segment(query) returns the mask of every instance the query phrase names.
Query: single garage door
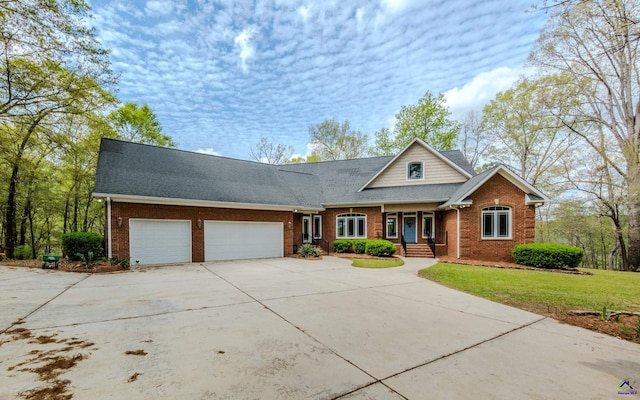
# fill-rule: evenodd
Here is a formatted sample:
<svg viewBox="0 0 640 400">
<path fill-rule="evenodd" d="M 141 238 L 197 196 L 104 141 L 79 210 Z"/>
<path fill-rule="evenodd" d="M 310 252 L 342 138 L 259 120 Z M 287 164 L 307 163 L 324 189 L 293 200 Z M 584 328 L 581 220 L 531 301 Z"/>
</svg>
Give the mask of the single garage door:
<svg viewBox="0 0 640 400">
<path fill-rule="evenodd" d="M 206 221 L 204 226 L 205 240 L 205 261 L 241 259 L 266 258 L 283 257 L 283 223 L 261 222 Z"/>
<path fill-rule="evenodd" d="M 130 237 L 130 262 L 132 266 L 141 265 L 179 263 L 184 262 L 191 262 L 191 222 L 180 220 L 158 220 L 130 219 L 129 235 Z"/>
</svg>

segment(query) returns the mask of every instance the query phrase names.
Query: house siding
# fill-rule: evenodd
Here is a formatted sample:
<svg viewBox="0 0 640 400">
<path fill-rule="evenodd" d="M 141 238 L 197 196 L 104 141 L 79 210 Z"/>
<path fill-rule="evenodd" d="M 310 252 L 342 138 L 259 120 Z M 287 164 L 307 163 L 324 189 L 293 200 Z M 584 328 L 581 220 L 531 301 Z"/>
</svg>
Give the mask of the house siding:
<svg viewBox="0 0 640 400">
<path fill-rule="evenodd" d="M 247 210 L 239 209 L 196 207 L 127 203 L 113 202 L 111 206 L 112 246 L 112 256 L 125 258 L 130 256 L 129 241 L 129 219 L 139 218 L 144 219 L 183 220 L 190 220 L 192 232 L 192 262 L 204 262 L 204 221 L 237 221 L 260 222 L 282 222 L 284 235 L 283 241 L 284 245 L 283 253 L 286 257 L 293 253 L 293 213 L 284 211 Z M 118 218 L 122 219 L 118 225 Z M 198 220 L 202 221 L 198 227 Z"/>
<path fill-rule="evenodd" d="M 471 197 L 473 202 L 471 207 L 460 209 L 460 237 L 461 241 L 460 258 L 493 261 L 513 262 L 512 251 L 513 247 L 520 244 L 531 243 L 535 241 L 535 206 L 525 204 L 525 193 L 500 175 L 496 175 L 474 192 Z M 481 224 L 482 209 L 490 206 L 505 206 L 511 208 L 512 216 L 512 239 L 482 239 Z M 456 240 L 450 229 L 449 242 L 449 256 L 456 257 Z"/>
<path fill-rule="evenodd" d="M 400 156 L 372 182 L 367 187 L 371 188 L 382 187 L 389 187 L 413 185 L 434 184 L 464 182 L 469 179 L 418 143 L 414 143 L 409 149 Z M 407 180 L 407 164 L 414 161 L 424 161 L 424 179 L 420 180 Z"/>
</svg>

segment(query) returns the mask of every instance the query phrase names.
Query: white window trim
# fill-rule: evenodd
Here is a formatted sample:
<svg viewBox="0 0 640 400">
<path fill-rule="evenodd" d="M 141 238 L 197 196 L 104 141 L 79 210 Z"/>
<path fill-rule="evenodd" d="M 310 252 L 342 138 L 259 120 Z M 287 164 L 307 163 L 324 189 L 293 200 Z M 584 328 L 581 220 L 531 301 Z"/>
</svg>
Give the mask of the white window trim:
<svg viewBox="0 0 640 400">
<path fill-rule="evenodd" d="M 312 235 L 314 239 L 321 239 L 322 237 L 322 216 L 320 215 L 314 215 L 312 221 L 312 231 L 313 231 Z M 319 228 L 319 232 L 316 232 L 315 227 L 316 227 L 315 222 L 317 219 L 319 222 L 318 226 Z"/>
<path fill-rule="evenodd" d="M 406 165 L 406 180 L 409 181 L 417 181 L 424 180 L 425 178 L 425 172 L 424 161 L 408 161 Z M 409 174 L 411 164 L 420 164 L 421 166 L 421 177 L 419 178 L 411 178 Z"/>
<path fill-rule="evenodd" d="M 385 232 L 386 238 L 395 239 L 399 238 L 398 237 L 398 217 L 397 213 L 390 213 L 386 215 L 385 226 Z M 390 219 L 394 219 L 395 221 L 395 235 L 389 235 L 388 232 L 388 220 Z"/>
<path fill-rule="evenodd" d="M 303 215 L 302 220 L 302 227 L 303 243 L 311 243 L 312 241 L 313 236 L 312 231 L 313 229 L 311 216 L 307 215 Z M 305 221 L 309 222 L 308 223 L 308 236 L 306 239 L 304 236 L 305 234 L 304 229 L 305 225 Z"/>
<path fill-rule="evenodd" d="M 512 209 L 511 207 L 503 206 L 491 206 L 487 207 L 484 207 L 481 212 L 481 222 L 480 227 L 482 240 L 512 240 L 512 228 L 513 224 Z M 499 220 L 498 215 L 507 211 L 508 235 L 506 236 L 494 236 L 498 233 L 499 224 Z M 492 231 L 495 235 L 493 236 L 485 236 L 484 221 L 484 216 L 487 214 L 491 214 L 494 216 L 493 221 L 493 227 Z M 497 210 L 491 208 L 502 208 Z"/>
<path fill-rule="evenodd" d="M 346 213 L 344 214 L 340 214 L 336 216 L 336 238 L 341 239 L 350 239 L 367 238 L 367 215 L 359 213 Z M 339 222 L 338 224 L 339 219 L 345 219 L 345 235 L 340 236 L 338 230 Z M 353 218 L 354 222 L 354 235 L 349 237 L 348 232 L 348 220 Z M 364 219 L 364 235 L 358 235 L 358 220 Z"/>
<path fill-rule="evenodd" d="M 422 215 L 422 238 L 425 239 L 429 238 L 433 239 L 435 236 L 435 213 L 431 212 L 423 212 Z M 431 231 L 432 235 L 433 236 L 429 237 L 424 234 L 425 230 L 424 228 L 425 224 L 425 217 L 429 217 L 430 216 L 431 218 Z"/>
</svg>

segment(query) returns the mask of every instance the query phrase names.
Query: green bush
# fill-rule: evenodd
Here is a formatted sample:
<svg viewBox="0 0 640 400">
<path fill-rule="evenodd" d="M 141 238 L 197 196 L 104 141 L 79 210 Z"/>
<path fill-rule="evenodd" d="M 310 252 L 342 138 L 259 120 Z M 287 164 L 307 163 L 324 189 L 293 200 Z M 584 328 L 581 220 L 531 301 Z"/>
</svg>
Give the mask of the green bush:
<svg viewBox="0 0 640 400">
<path fill-rule="evenodd" d="M 23 260 L 32 259 L 33 257 L 32 250 L 31 246 L 27 245 L 19 245 L 21 246 L 16 246 L 14 250 L 14 259 L 19 260 Z"/>
<path fill-rule="evenodd" d="M 367 243 L 370 241 L 367 239 L 354 239 L 356 240 L 352 240 L 352 243 L 353 251 L 358 254 L 365 254 Z"/>
<path fill-rule="evenodd" d="M 339 253 L 349 253 L 353 252 L 353 243 L 351 240 L 347 239 L 338 239 L 333 241 L 333 244 L 334 252 Z"/>
<path fill-rule="evenodd" d="M 574 268 L 578 267 L 584 255 L 583 249 L 576 247 L 567 245 L 544 243 L 534 243 L 515 246 L 512 252 L 513 257 L 516 263 L 523 265 L 531 266 L 541 268 L 553 269 L 566 268 Z"/>
<path fill-rule="evenodd" d="M 63 235 L 62 238 L 63 251 L 71 260 L 80 261 L 81 257 L 77 254 L 81 254 L 86 257 L 88 256 L 90 251 L 96 258 L 103 253 L 104 238 L 100 234 L 89 232 L 71 232 Z"/>
<path fill-rule="evenodd" d="M 126 270 L 130 269 L 130 258 L 126 258 L 112 257 L 110 260 L 111 265 L 118 266 Z"/>
<path fill-rule="evenodd" d="M 297 254 L 307 258 L 319 257 L 321 253 L 320 249 L 309 243 L 304 243 L 299 249 L 297 253 Z"/>
<path fill-rule="evenodd" d="M 385 240 L 370 240 L 367 244 L 366 249 L 366 253 L 373 256 L 389 256 L 393 255 L 396 251 L 396 247 L 392 242 Z"/>
</svg>

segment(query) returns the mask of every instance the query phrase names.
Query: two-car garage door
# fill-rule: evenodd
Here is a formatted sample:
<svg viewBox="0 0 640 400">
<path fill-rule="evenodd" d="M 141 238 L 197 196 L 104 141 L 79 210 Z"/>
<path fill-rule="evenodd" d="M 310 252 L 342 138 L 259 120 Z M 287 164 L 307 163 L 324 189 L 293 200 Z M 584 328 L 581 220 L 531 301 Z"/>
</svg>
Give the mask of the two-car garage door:
<svg viewBox="0 0 640 400">
<path fill-rule="evenodd" d="M 204 221 L 204 261 L 283 257 L 283 224 L 271 222 Z M 192 233 L 191 221 L 185 220 L 169 220 L 129 219 L 130 251 L 131 265 L 142 265 L 192 262 Z"/>
</svg>

